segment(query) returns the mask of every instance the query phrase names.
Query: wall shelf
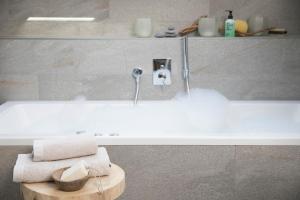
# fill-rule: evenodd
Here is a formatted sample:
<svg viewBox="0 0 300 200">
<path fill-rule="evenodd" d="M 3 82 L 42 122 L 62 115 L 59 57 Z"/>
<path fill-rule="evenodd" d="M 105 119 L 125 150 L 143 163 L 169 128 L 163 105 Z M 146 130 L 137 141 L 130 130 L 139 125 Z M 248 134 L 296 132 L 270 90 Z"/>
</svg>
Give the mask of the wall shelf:
<svg viewBox="0 0 300 200">
<path fill-rule="evenodd" d="M 0 40 L 2 39 L 23 40 L 21 39 L 27 40 L 25 39 L 31 40 L 35 40 L 33 39 L 40 40 L 44 40 L 42 39 L 49 40 L 142 40 L 146 41 L 149 40 L 151 41 L 156 40 L 180 40 L 181 38 L 182 37 L 170 38 L 159 38 L 151 37 L 147 38 L 127 37 L 66 37 L 51 37 L 31 36 L 0 36 Z M 261 39 L 265 40 L 280 39 L 300 39 L 300 35 L 271 35 L 269 36 L 261 36 L 241 37 L 228 38 L 222 37 L 210 37 L 190 36 L 189 39 L 192 40 L 242 40 Z"/>
</svg>

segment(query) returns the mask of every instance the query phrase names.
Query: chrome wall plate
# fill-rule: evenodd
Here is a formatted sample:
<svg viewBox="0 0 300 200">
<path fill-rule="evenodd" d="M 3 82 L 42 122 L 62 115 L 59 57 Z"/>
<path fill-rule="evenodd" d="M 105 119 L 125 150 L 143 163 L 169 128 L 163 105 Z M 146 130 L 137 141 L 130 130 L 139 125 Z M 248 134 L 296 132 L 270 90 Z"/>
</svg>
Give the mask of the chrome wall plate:
<svg viewBox="0 0 300 200">
<path fill-rule="evenodd" d="M 153 85 L 157 85 L 162 86 L 171 85 L 172 81 L 171 80 L 171 59 L 153 59 Z"/>
</svg>

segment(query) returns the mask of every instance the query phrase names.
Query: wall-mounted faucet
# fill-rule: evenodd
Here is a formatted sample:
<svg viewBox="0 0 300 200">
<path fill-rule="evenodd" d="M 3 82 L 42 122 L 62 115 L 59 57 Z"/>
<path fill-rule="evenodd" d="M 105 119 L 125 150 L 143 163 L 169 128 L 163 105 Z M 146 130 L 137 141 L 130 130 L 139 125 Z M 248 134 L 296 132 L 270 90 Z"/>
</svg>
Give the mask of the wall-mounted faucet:
<svg viewBox="0 0 300 200">
<path fill-rule="evenodd" d="M 182 53 L 183 65 L 182 72 L 184 83 L 185 91 L 187 95 L 190 95 L 189 77 L 190 75 L 189 65 L 188 50 L 188 36 L 184 36 L 182 40 Z"/>
<path fill-rule="evenodd" d="M 134 68 L 132 72 L 132 75 L 135 80 L 136 87 L 134 100 L 134 104 L 137 104 L 139 94 L 140 84 L 140 79 L 143 72 L 144 71 L 140 68 Z"/>
<path fill-rule="evenodd" d="M 153 85 L 158 85 L 163 86 L 172 84 L 171 83 L 171 59 L 154 59 L 153 62 Z"/>
</svg>

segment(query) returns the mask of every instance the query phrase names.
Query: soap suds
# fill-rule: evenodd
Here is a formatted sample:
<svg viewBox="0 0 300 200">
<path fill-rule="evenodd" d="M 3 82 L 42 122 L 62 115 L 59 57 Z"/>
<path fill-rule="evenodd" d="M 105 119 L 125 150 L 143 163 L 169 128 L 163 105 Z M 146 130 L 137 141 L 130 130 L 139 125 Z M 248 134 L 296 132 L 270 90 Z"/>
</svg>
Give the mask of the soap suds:
<svg viewBox="0 0 300 200">
<path fill-rule="evenodd" d="M 183 93 L 179 93 L 175 96 L 173 100 L 177 102 L 178 108 L 186 117 L 186 121 L 196 128 L 200 131 L 217 131 L 225 127 L 225 122 L 229 107 L 229 103 L 228 99 L 218 92 L 214 90 L 204 89 L 191 89 L 189 96 Z"/>
</svg>

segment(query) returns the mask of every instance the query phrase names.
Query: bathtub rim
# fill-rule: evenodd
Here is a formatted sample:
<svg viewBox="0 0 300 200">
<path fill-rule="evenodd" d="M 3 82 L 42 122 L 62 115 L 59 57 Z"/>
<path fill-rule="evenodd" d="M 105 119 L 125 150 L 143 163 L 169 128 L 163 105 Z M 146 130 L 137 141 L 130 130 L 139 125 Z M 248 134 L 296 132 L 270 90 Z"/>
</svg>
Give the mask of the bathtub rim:
<svg viewBox="0 0 300 200">
<path fill-rule="evenodd" d="M 254 145 L 271 146 L 300 146 L 300 138 L 238 138 L 212 138 L 190 137 L 145 137 L 141 138 L 135 137 L 130 137 L 108 136 L 95 136 L 98 145 L 120 146 L 124 145 L 141 146 L 139 145 L 162 146 L 180 146 L 195 145 L 214 146 L 241 145 L 250 146 Z M 0 137 L 0 146 L 13 146 L 32 145 L 34 140 L 39 139 L 43 139 L 47 137 Z"/>
<path fill-rule="evenodd" d="M 137 137 L 105 136 L 95 136 L 97 141 L 98 145 L 172 145 L 218 145 L 222 146 L 225 145 L 285 145 L 300 146 L 300 138 L 252 138 L 227 138 L 229 137 L 224 138 L 220 137 L 216 138 L 194 137 Z M 129 100 L 88 100 L 86 101 L 8 101 L 0 105 L 0 113 L 10 107 L 15 105 L 22 104 L 45 104 L 49 103 L 54 104 L 74 104 L 83 103 L 96 104 L 103 103 L 133 105 L 133 101 Z M 0 136 L 0 146 L 27 145 L 32 145 L 34 139 L 41 139 L 47 137 L 54 137 L 52 136 L 45 136 L 41 137 L 35 136 L 30 136 L 22 137 L 16 136 L 10 137 L 4 136 Z M 240 100 L 229 101 L 230 104 L 240 105 L 253 104 L 263 104 L 268 103 L 269 105 L 274 104 L 299 104 L 300 106 L 300 101 L 294 100 L 246 100 L 248 101 Z M 156 103 L 163 102 L 168 102 L 171 100 L 146 100 L 144 101 L 140 101 L 140 104 Z"/>
</svg>

